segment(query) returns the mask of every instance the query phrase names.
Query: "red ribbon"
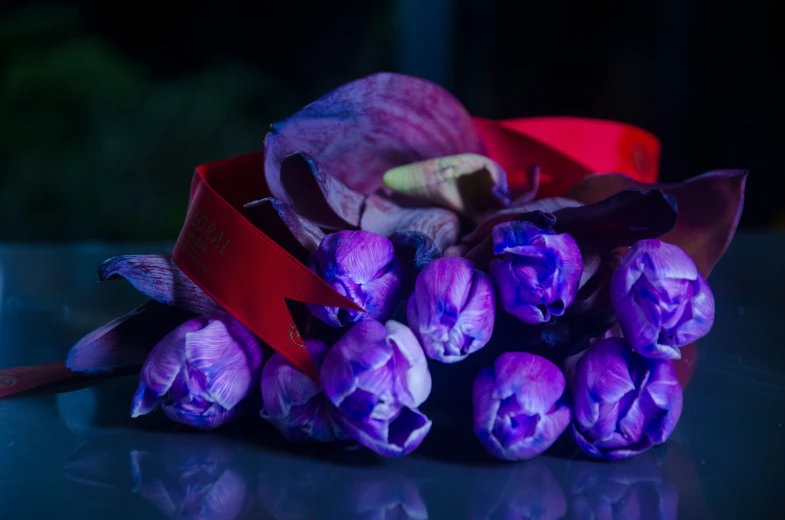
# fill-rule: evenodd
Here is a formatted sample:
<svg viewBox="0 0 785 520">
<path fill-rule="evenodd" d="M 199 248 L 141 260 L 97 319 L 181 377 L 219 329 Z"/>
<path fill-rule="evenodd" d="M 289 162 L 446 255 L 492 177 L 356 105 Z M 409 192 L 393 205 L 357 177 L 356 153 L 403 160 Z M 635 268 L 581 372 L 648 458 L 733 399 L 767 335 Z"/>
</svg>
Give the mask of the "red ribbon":
<svg viewBox="0 0 785 520">
<path fill-rule="evenodd" d="M 66 368 L 63 361 L 41 365 L 17 367 L 4 369 L 0 369 L 0 398 L 64 379 L 74 375 L 71 371 Z"/>
<path fill-rule="evenodd" d="M 246 219 L 242 212 L 242 204 L 270 196 L 263 172 L 263 153 L 259 152 L 202 165 L 197 168 L 193 179 L 187 216 L 172 255 L 179 268 L 222 307 L 293 364 L 314 378 L 316 374 L 285 301 L 289 300 L 356 310 L 362 310 L 337 292 Z M 508 172 L 508 181 L 513 192 L 526 189 L 526 171 L 534 164 L 541 170 L 539 197 L 557 196 L 590 173 L 622 173 L 644 182 L 656 183 L 659 164 L 660 143 L 653 135 L 637 127 L 617 122 L 566 117 L 495 120 L 475 118 L 474 122 L 490 156 Z M 59 379 L 70 374 L 61 363 L 0 371 L 0 397 Z"/>
<path fill-rule="evenodd" d="M 271 196 L 264 180 L 263 153 L 259 152 L 198 166 L 193 179 L 186 221 L 172 253 L 172 258 L 179 268 L 222 307 L 266 343 L 300 369 L 316 379 L 316 374 L 285 300 L 363 311 L 360 307 L 336 292 L 326 283 L 245 218 L 242 212 L 242 204 Z"/>
<path fill-rule="evenodd" d="M 508 174 L 508 183 L 513 193 L 526 191 L 526 172 L 534 163 L 540 167 L 540 185 L 537 198 L 560 196 L 570 187 L 591 173 L 622 173 L 642 182 L 655 183 L 658 177 L 660 150 L 660 142 L 654 135 L 640 128 L 619 122 L 571 117 L 540 117 L 497 121 L 474 118 L 475 125 L 483 140 L 490 157 L 501 165 Z"/>
</svg>

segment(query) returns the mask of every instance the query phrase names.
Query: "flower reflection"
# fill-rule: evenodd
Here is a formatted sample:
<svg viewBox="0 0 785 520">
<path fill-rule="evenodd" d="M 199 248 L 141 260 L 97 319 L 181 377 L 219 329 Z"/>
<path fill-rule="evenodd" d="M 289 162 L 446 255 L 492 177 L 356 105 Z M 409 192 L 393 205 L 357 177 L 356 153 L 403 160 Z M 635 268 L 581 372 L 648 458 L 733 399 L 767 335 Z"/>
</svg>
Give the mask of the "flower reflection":
<svg viewBox="0 0 785 520">
<path fill-rule="evenodd" d="M 380 520 L 423 520 L 429 518 L 428 510 L 417 485 L 413 480 L 401 474 L 385 472 L 375 472 L 369 475 L 359 471 L 355 473 L 357 478 L 350 484 L 347 503 L 350 509 L 347 519 Z"/>
<path fill-rule="evenodd" d="M 678 494 L 675 487 L 668 482 L 659 468 L 654 453 L 646 453 L 632 459 L 611 463 L 582 460 L 570 461 L 541 457 L 513 466 L 483 470 L 476 477 L 476 484 L 470 508 L 472 518 L 477 520 L 560 519 L 580 520 L 591 519 L 603 520 L 620 519 L 628 520 L 647 519 L 671 520 L 677 518 Z"/>
<path fill-rule="evenodd" d="M 194 450 L 190 443 L 178 443 L 165 450 L 161 456 L 143 451 L 131 451 L 130 456 L 131 470 L 136 486 L 134 490 L 169 518 L 197 520 L 232 520 L 240 518 L 250 507 L 252 495 L 242 472 L 233 466 L 230 452 L 221 445 L 202 450 Z"/>
<path fill-rule="evenodd" d="M 678 493 L 675 487 L 667 481 L 657 464 L 654 454 L 647 453 L 617 463 L 603 464 L 586 461 L 573 462 L 567 474 L 567 489 L 570 496 L 570 519 L 622 519 L 627 520 L 648 519 L 669 520 L 678 518 Z"/>
<path fill-rule="evenodd" d="M 274 465 L 260 475 L 257 495 L 260 503 L 269 515 L 276 520 L 300 520 L 322 518 L 346 520 L 424 520 L 429 518 L 428 510 L 415 481 L 405 475 L 395 472 L 364 467 L 335 467 L 318 463 L 305 463 L 295 460 L 287 460 L 285 465 Z"/>
<path fill-rule="evenodd" d="M 568 507 L 567 497 L 548 463 L 551 459 L 540 457 L 523 463 L 487 471 L 478 480 L 476 492 L 471 504 L 471 519 L 476 520 L 511 520 L 525 519 L 554 520 L 564 518 Z"/>
<path fill-rule="evenodd" d="M 151 435 L 137 430 L 125 435 L 107 435 L 79 448 L 65 468 L 68 479 L 85 485 L 98 486 L 111 493 L 132 493 L 156 507 L 167 518 L 202 520 L 233 520 L 265 518 L 280 520 L 332 519 L 347 520 L 422 520 L 430 518 L 470 518 L 474 520 L 641 519 L 676 520 L 679 510 L 706 513 L 696 476 L 686 456 L 671 442 L 667 450 L 656 449 L 630 459 L 610 463 L 586 459 L 568 460 L 545 455 L 525 462 L 484 467 L 465 465 L 449 466 L 418 457 L 379 466 L 360 455 L 365 452 L 340 453 L 341 462 L 354 465 L 338 465 L 308 457 L 295 457 L 215 435 Z M 312 453 L 333 453 L 318 445 Z M 670 465 L 675 476 L 664 474 Z"/>
<path fill-rule="evenodd" d="M 99 438 L 79 447 L 65 466 L 66 477 L 71 481 L 87 485 L 130 492 L 150 503 L 167 518 L 194 520 L 238 520 L 247 516 L 255 500 L 253 489 L 254 483 L 242 462 L 239 447 L 227 439 L 203 435 L 175 435 L 150 437 L 139 431 L 133 431 L 128 435 L 111 435 Z"/>
</svg>

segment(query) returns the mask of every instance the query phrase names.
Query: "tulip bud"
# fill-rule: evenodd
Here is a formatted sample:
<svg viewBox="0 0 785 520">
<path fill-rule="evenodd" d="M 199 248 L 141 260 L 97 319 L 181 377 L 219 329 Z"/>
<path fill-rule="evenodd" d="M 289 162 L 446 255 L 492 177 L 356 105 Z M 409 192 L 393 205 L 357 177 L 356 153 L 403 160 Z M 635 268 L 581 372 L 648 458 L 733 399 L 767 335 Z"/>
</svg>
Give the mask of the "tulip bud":
<svg viewBox="0 0 785 520">
<path fill-rule="evenodd" d="M 680 247 L 652 239 L 637 242 L 623 257 L 611 280 L 611 301 L 624 337 L 637 352 L 644 356 L 661 359 L 679 359 L 681 355 L 679 349 L 705 336 L 713 325 L 715 313 L 714 298 L 706 280 L 698 271 L 692 259 Z"/>
<path fill-rule="evenodd" d="M 321 387 L 308 376 L 292 365 L 281 354 L 275 353 L 264 366 L 261 378 L 261 389 L 264 408 L 261 413 L 261 417 L 268 421 L 288 440 L 298 442 L 331 442 L 336 440 L 336 427 L 332 421 L 328 402 Z M 305 340 L 305 345 L 317 370 L 327 347 L 319 340 Z"/>
<path fill-rule="evenodd" d="M 549 321 L 552 316 L 561 316 L 575 300 L 583 270 L 581 253 L 575 240 L 568 234 L 557 234 L 552 230 L 539 227 L 532 222 L 513 221 L 495 225 L 492 235 L 496 258 L 491 262 L 490 273 L 499 292 L 504 309 L 524 323 L 537 324 Z"/>
<path fill-rule="evenodd" d="M 385 324 L 369 319 L 354 325 L 327 353 L 320 370 L 320 377 L 326 396 L 336 408 L 335 421 L 354 440 L 381 455 L 391 457 L 406 455 L 418 447 L 430 429 L 431 421 L 417 409 L 427 399 L 431 389 L 431 378 L 422 348 L 410 329 L 394 320 Z"/>
<path fill-rule="evenodd" d="M 495 317 L 494 292 L 490 277 L 485 273 L 475 270 L 471 261 L 458 257 L 436 259 L 423 268 L 416 280 L 415 289 L 408 302 L 407 317 L 409 325 L 418 337 L 428 357 L 446 363 L 457 362 L 485 346 L 491 338 Z"/>
<path fill-rule="evenodd" d="M 647 358 L 636 354 L 622 338 L 603 339 L 591 346 L 576 364 L 571 382 L 571 388 L 574 407 L 574 421 L 571 429 L 573 437 L 579 446 L 587 455 L 597 458 L 613 460 L 626 458 L 643 452 L 655 445 L 663 443 L 668 439 L 677 423 L 682 411 L 682 392 L 672 361 Z"/>
<path fill-rule="evenodd" d="M 137 390 L 133 397 L 131 416 L 136 417 L 149 413 L 159 404 L 166 415 L 172 420 L 203 429 L 214 429 L 237 416 L 238 406 L 257 386 L 263 356 L 260 345 L 254 335 L 228 314 L 222 311 L 216 311 L 209 317 L 197 317 L 182 324 L 162 339 L 153 349 L 143 365 Z"/>
<path fill-rule="evenodd" d="M 506 352 L 496 359 L 494 366 L 483 369 L 476 377 L 473 388 L 474 431 L 491 455 L 507 460 L 523 460 L 532 458 L 546 451 L 566 429 L 570 421 L 570 410 L 564 398 L 566 383 L 564 376 L 555 364 L 536 355 L 518 352 Z"/>
<path fill-rule="evenodd" d="M 402 273 L 400 267 L 395 259 L 393 244 L 386 237 L 367 231 L 341 231 L 326 236 L 312 256 L 309 264 L 310 268 L 326 281 L 338 292 L 363 308 L 366 312 L 361 312 L 316 305 L 306 305 L 312 314 L 329 325 L 339 327 L 368 318 L 383 320 L 391 315 L 400 298 Z"/>
</svg>

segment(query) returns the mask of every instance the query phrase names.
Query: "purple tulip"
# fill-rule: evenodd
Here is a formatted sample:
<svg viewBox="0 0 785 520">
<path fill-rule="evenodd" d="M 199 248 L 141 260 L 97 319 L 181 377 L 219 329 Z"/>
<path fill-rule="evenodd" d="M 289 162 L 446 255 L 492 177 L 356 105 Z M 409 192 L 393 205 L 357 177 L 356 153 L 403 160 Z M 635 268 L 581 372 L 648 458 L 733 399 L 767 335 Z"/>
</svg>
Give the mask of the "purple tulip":
<svg viewBox="0 0 785 520">
<path fill-rule="evenodd" d="M 383 456 L 394 457 L 408 454 L 419 446 L 431 427 L 431 421 L 417 409 L 427 398 L 431 390 L 431 377 L 422 348 L 409 328 L 395 321 L 389 321 L 385 324 L 369 319 L 354 325 L 327 353 L 320 370 L 320 377 L 326 396 L 337 409 L 335 419 L 342 430 L 359 443 Z"/>
<path fill-rule="evenodd" d="M 576 364 L 571 384 L 574 407 L 573 436 L 579 446 L 587 455 L 597 458 L 613 460 L 626 458 L 643 452 L 655 445 L 663 443 L 668 439 L 677 423 L 682 411 L 682 392 L 672 361 L 647 358 L 635 353 L 623 339 L 611 338 L 594 343 Z"/>
<path fill-rule="evenodd" d="M 564 397 L 566 382 L 564 376 L 555 364 L 534 354 L 517 352 L 508 352 L 499 356 L 492 367 L 484 368 L 476 377 L 473 387 L 474 432 L 489 452 L 497 458 L 508 460 L 523 460 L 532 458 L 546 451 L 566 429 L 570 421 L 570 410 Z"/>
<path fill-rule="evenodd" d="M 637 242 L 623 257 L 611 280 L 611 301 L 624 337 L 637 352 L 648 357 L 662 359 L 679 359 L 681 355 L 679 349 L 705 336 L 713 326 L 715 311 L 714 297 L 706 280 L 698 271 L 692 259 L 679 247 L 653 239 Z"/>
<path fill-rule="evenodd" d="M 549 321 L 552 316 L 561 316 L 574 301 L 578 290 L 583 268 L 581 253 L 575 241 L 569 234 L 557 234 L 552 230 L 539 227 L 531 222 L 514 221 L 495 225 L 492 234 L 496 259 L 491 262 L 490 273 L 495 283 L 505 310 L 526 324 L 537 324 Z"/>
<path fill-rule="evenodd" d="M 363 308 L 366 312 L 349 311 L 335 307 L 308 305 L 310 312 L 315 316 L 329 325 L 339 327 L 368 318 L 383 320 L 390 316 L 398 302 L 400 295 L 402 283 L 401 269 L 394 257 L 395 251 L 392 243 L 386 238 L 375 233 L 364 231 L 341 231 L 326 236 L 312 256 L 310 262 L 310 268 L 330 284 L 335 290 Z"/>
<path fill-rule="evenodd" d="M 332 421 L 329 404 L 320 386 L 308 376 L 292 365 L 281 355 L 276 353 L 268 360 L 263 369 L 261 379 L 262 398 L 264 407 L 260 416 L 268 421 L 288 440 L 298 442 L 331 442 L 342 436 Z M 327 348 L 323 342 L 316 340 L 305 340 L 305 345 L 316 368 L 320 366 Z"/>
<path fill-rule="evenodd" d="M 155 346 L 143 365 L 137 390 L 133 397 L 131 416 L 136 417 L 149 413 L 160 403 L 165 414 L 172 420 L 203 429 L 214 429 L 237 416 L 238 406 L 257 386 L 263 356 L 260 345 L 254 335 L 228 314 L 222 311 L 217 311 L 209 317 L 197 317 L 182 324 L 166 336 Z"/>
<path fill-rule="evenodd" d="M 432 359 L 446 363 L 459 362 L 487 344 L 492 335 L 495 318 L 494 291 L 490 278 L 486 273 L 475 271 L 472 261 L 458 257 L 450 257 L 435 260 L 424 267 L 417 277 L 414 292 L 409 299 L 407 309 L 407 321 L 422 343 L 425 353 Z"/>
</svg>

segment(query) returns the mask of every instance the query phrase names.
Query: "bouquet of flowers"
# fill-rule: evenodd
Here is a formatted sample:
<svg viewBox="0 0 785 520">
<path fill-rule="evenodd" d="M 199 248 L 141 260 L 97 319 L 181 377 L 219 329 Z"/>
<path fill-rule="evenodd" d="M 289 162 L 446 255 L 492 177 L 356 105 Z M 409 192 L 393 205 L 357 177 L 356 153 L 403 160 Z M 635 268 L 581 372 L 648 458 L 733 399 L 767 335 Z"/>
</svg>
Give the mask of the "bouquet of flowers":
<svg viewBox="0 0 785 520">
<path fill-rule="evenodd" d="M 303 343 L 314 369 L 311 374 L 268 346 L 181 269 L 170 256 L 142 255 L 111 258 L 99 267 L 100 280 L 122 277 L 152 300 L 86 336 L 71 349 L 66 366 L 81 373 L 105 373 L 128 365 L 143 365 L 130 410 L 133 418 L 159 408 L 172 420 L 203 429 L 215 429 L 246 412 L 257 413 L 289 440 L 300 442 L 355 442 L 388 458 L 409 454 L 421 444 L 439 415 L 453 407 L 475 434 L 491 455 L 506 460 L 525 460 L 545 452 L 565 431 L 589 457 L 622 460 L 668 440 L 682 412 L 682 389 L 674 362 L 712 327 L 716 307 L 706 278 L 731 241 L 741 214 L 746 171 L 713 171 L 682 183 L 651 185 L 624 174 L 595 174 L 559 183 L 560 171 L 542 171 L 535 156 L 511 163 L 506 152 L 516 144 L 505 134 L 491 144 L 478 133 L 480 126 L 448 92 L 424 80 L 393 74 L 377 74 L 339 87 L 273 127 L 264 140 L 264 170 L 257 172 L 273 196 L 242 202 L 246 218 L 325 282 L 354 308 L 309 303 L 295 309 L 289 335 Z M 229 240 L 215 232 L 204 242 L 223 252 Z M 269 279 L 271 285 L 298 281 Z"/>
</svg>

